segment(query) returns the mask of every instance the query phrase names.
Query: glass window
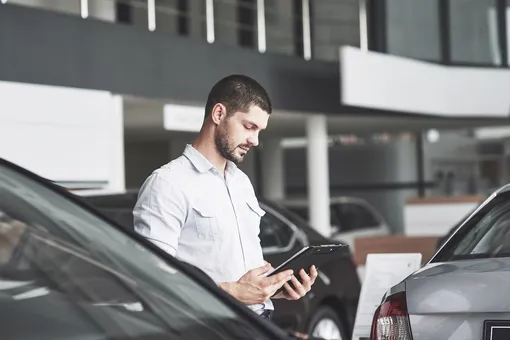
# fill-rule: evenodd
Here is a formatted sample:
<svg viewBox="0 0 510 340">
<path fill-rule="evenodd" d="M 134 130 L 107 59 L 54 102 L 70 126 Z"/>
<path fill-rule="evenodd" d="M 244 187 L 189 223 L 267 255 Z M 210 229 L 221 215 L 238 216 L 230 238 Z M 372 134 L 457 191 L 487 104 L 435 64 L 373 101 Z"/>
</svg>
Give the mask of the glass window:
<svg viewBox="0 0 510 340">
<path fill-rule="evenodd" d="M 288 207 L 289 209 L 290 210 L 298 215 L 306 221 L 309 222 L 309 214 L 308 207 Z"/>
<path fill-rule="evenodd" d="M 460 235 L 452 239 L 453 244 L 449 252 L 448 260 L 466 259 L 475 258 L 510 257 L 510 198 L 507 194 L 505 198 L 496 199 L 485 212 L 480 212 L 474 219 L 467 223 L 465 227 L 459 231 Z"/>
<path fill-rule="evenodd" d="M 341 224 L 341 232 L 356 231 L 364 229 L 373 228 L 377 227 L 380 224 L 378 220 L 366 207 L 361 204 L 353 203 L 342 203 L 335 206 L 338 212 Z"/>
<path fill-rule="evenodd" d="M 499 43 L 498 42 L 498 29 L 496 7 L 496 0 L 450 0 L 450 30 L 451 56 L 452 62 L 484 64 L 488 64 L 497 65 L 501 64 Z"/>
<path fill-rule="evenodd" d="M 390 54 L 413 58 L 435 61 L 439 61 L 441 57 L 441 49 L 439 25 L 439 9 L 438 0 L 386 0 L 386 12 L 387 50 Z"/>
<path fill-rule="evenodd" d="M 260 236 L 261 244 L 262 248 L 274 248 L 272 247 L 283 248 L 288 246 L 292 237 L 292 230 L 287 224 L 270 213 L 266 211 L 266 214 L 261 218 L 260 229 Z"/>
<path fill-rule="evenodd" d="M 65 338 L 96 339 L 126 339 L 130 338 L 157 339 L 240 339 L 260 339 L 265 338 L 249 323 L 199 284 L 99 218 L 46 187 L 11 170 L 0 165 L 0 315 L 4 316 L 0 322 L 2 338 L 11 339 L 61 339 Z"/>
</svg>

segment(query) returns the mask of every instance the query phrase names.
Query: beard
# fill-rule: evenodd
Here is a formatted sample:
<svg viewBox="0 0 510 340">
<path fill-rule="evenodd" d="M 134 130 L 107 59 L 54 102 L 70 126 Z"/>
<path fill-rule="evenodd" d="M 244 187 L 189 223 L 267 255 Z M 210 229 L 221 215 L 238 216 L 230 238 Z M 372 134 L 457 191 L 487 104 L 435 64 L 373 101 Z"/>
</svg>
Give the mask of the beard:
<svg viewBox="0 0 510 340">
<path fill-rule="evenodd" d="M 217 151 L 221 154 L 221 156 L 237 165 L 241 163 L 244 159 L 246 152 L 243 152 L 241 155 L 238 153 L 236 151 L 238 147 L 244 147 L 249 148 L 249 146 L 243 144 L 237 145 L 232 141 L 228 132 L 225 125 L 220 124 L 216 133 L 215 138 L 215 143 Z"/>
</svg>

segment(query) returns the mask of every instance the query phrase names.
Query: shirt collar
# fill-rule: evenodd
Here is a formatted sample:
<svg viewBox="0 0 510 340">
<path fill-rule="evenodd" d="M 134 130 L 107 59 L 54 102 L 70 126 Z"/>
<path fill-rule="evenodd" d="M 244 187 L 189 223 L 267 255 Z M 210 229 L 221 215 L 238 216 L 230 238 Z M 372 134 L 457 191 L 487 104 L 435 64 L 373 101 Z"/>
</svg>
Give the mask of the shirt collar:
<svg viewBox="0 0 510 340">
<path fill-rule="evenodd" d="M 204 173 L 216 168 L 206 158 L 191 145 L 187 144 L 183 153 L 200 173 Z M 227 161 L 226 172 L 228 177 L 234 175 L 237 170 L 237 166 L 232 161 Z"/>
</svg>

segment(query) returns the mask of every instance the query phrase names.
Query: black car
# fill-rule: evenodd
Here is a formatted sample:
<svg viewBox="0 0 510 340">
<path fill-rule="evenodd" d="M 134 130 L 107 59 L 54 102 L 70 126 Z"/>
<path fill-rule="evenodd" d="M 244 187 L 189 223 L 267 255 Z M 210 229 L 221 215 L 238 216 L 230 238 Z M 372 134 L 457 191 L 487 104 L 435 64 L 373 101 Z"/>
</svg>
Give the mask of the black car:
<svg viewBox="0 0 510 340">
<path fill-rule="evenodd" d="M 320 269 L 318 278 L 310 293 L 298 301 L 274 300 L 275 307 L 274 322 L 282 328 L 290 332 L 297 332 L 327 339 L 350 339 L 354 323 L 360 290 L 360 281 L 350 251 L 346 247 L 343 254 L 339 260 L 324 266 Z M 260 198 L 260 206 L 266 213 L 261 220 L 260 237 L 265 259 L 275 267 L 283 262 L 306 245 L 313 245 L 339 243 L 324 237 L 307 224 L 302 218 L 274 202 Z M 137 199 L 137 194 L 132 192 L 127 194 L 84 197 L 89 203 L 119 222 L 128 229 L 133 230 L 133 218 L 132 211 Z"/>
<path fill-rule="evenodd" d="M 87 339 L 101 340 L 242 339 L 278 340 L 289 339 L 290 335 L 257 315 L 219 288 L 202 272 L 193 266 L 178 261 L 136 233 L 112 221 L 78 197 L 23 169 L 0 159 L 0 339 L 77 340 Z"/>
</svg>

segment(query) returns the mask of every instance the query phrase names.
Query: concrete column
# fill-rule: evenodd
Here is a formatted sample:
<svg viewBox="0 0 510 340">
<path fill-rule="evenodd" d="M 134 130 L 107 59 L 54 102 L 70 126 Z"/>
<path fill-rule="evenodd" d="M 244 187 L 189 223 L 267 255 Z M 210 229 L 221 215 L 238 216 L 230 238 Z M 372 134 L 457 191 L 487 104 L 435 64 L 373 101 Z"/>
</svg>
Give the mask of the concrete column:
<svg viewBox="0 0 510 340">
<path fill-rule="evenodd" d="M 325 115 L 313 115 L 307 119 L 306 127 L 308 143 L 307 144 L 307 172 L 308 178 L 307 182 L 308 190 L 309 212 L 311 225 L 324 236 L 329 237 L 331 233 L 330 218 L 329 172 L 328 147 L 327 119 Z"/>
<path fill-rule="evenodd" d="M 261 149 L 261 169 L 262 193 L 264 197 L 273 200 L 280 200 L 284 198 L 285 187 L 284 186 L 284 160 L 283 149 L 281 146 L 281 138 L 269 138 L 271 139 L 264 140 Z"/>
<path fill-rule="evenodd" d="M 111 116 L 109 133 L 111 138 L 110 143 L 110 170 L 111 172 L 108 191 L 115 192 L 124 192 L 126 188 L 125 173 L 125 159 L 124 136 L 124 108 L 122 95 L 114 95 L 112 99 L 112 105 L 113 107 Z"/>
</svg>

